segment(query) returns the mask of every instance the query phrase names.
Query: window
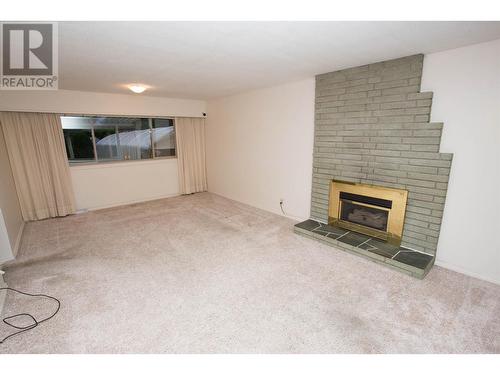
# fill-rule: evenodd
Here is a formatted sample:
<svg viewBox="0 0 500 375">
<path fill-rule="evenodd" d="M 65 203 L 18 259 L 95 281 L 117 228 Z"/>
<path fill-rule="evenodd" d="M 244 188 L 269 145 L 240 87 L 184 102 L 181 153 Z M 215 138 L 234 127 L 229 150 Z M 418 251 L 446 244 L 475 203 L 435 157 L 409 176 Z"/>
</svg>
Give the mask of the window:
<svg viewBox="0 0 500 375">
<path fill-rule="evenodd" d="M 68 127 L 63 129 L 68 159 L 71 162 L 90 162 L 95 160 L 93 145 L 92 131 L 90 128 L 80 127 L 75 127 L 71 124 L 67 124 Z"/>
<path fill-rule="evenodd" d="M 155 153 L 155 157 L 175 156 L 175 147 L 176 143 L 175 134 L 175 129 L 173 119 L 153 119 L 153 141 Z"/>
<path fill-rule="evenodd" d="M 143 118 L 63 116 L 61 120 L 68 159 L 71 164 L 94 162 L 107 162 L 129 160 L 139 160 L 175 156 L 175 133 L 174 120 L 166 118 Z"/>
</svg>

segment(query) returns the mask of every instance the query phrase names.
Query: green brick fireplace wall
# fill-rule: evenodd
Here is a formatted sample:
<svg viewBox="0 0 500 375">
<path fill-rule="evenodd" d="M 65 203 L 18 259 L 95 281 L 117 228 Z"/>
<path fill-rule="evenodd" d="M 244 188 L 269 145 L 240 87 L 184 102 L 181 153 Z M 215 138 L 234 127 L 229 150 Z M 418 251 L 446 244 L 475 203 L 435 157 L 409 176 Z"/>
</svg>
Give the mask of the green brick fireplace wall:
<svg viewBox="0 0 500 375">
<path fill-rule="evenodd" d="M 311 218 L 326 222 L 328 217 L 329 183 L 334 179 L 405 189 L 409 191 L 402 245 L 435 255 L 439 235 L 453 154 L 439 152 L 443 123 L 429 123 L 432 100 L 432 92 L 420 92 L 423 63 L 423 55 L 416 55 L 398 59 L 361 66 L 316 76 L 315 115 L 315 130 L 311 211 Z"/>
</svg>

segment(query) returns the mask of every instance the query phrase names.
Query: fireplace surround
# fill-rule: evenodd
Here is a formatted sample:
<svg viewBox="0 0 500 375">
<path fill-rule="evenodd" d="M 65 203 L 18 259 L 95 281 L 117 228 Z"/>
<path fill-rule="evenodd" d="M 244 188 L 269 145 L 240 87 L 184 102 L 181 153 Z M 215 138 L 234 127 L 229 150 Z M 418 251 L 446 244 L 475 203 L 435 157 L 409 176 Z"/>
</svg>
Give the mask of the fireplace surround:
<svg viewBox="0 0 500 375">
<path fill-rule="evenodd" d="M 388 242 L 397 246 L 401 244 L 408 192 L 402 189 L 396 189 L 373 185 L 363 184 L 337 180 L 332 180 L 330 184 L 329 213 L 328 224 L 368 235 Z"/>
<path fill-rule="evenodd" d="M 419 54 L 323 74 L 316 76 L 314 145 L 310 220 L 295 226 L 295 232 L 326 242 L 342 249 L 361 254 L 399 269 L 411 270 L 412 276 L 423 277 L 434 262 L 440 231 L 453 154 L 439 152 L 443 123 L 430 121 L 430 116 L 433 96 L 432 92 L 420 92 L 424 56 Z M 344 212 L 330 208 L 331 180 L 407 191 L 407 197 L 399 248 L 399 236 L 379 237 L 375 231 L 386 232 L 391 219 L 382 206 L 360 208 L 362 202 L 353 200 L 353 196 L 343 195 Z M 356 225 L 364 225 L 362 234 Z M 372 231 L 368 236 L 366 226 Z M 339 228 L 346 232 L 339 234 Z M 365 195 L 354 192 L 347 193 Z"/>
</svg>

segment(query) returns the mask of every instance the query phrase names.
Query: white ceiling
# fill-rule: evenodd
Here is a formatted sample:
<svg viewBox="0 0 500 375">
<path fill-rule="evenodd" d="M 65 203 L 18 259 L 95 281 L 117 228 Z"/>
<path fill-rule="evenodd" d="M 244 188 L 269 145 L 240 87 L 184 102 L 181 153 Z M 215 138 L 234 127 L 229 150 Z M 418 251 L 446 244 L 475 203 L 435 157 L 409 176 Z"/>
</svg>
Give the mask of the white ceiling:
<svg viewBox="0 0 500 375">
<path fill-rule="evenodd" d="M 123 86 L 129 83 L 138 82 L 152 86 L 144 95 L 177 97 L 203 99 L 222 96 L 310 77 L 317 74 L 418 53 L 430 53 L 500 38 L 500 22 L 60 22 L 59 27 L 59 69 L 61 89 L 133 94 Z"/>
</svg>

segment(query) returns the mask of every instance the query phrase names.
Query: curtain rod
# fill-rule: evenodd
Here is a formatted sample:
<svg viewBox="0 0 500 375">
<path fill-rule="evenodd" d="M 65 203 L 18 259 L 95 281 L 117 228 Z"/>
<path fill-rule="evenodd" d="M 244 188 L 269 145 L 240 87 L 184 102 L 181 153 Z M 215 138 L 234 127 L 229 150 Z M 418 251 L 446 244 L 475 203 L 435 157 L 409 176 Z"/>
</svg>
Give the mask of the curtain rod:
<svg viewBox="0 0 500 375">
<path fill-rule="evenodd" d="M 70 116 L 93 117 L 121 117 L 144 118 L 202 118 L 206 118 L 207 116 L 205 112 L 200 116 L 186 116 L 164 115 L 138 115 L 116 114 L 97 114 L 70 112 L 61 112 L 45 111 L 23 110 L 0 110 L 0 112 L 13 112 L 36 113 L 43 113 L 58 114 L 62 116 Z"/>
</svg>

